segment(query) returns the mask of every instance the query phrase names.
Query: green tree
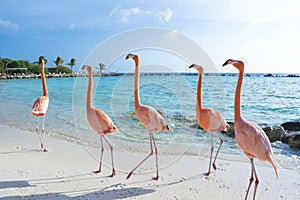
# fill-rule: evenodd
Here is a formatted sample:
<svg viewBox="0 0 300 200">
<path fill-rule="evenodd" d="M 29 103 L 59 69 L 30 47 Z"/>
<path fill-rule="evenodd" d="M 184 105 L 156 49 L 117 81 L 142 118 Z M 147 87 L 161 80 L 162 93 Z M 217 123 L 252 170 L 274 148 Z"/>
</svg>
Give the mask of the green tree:
<svg viewBox="0 0 300 200">
<path fill-rule="evenodd" d="M 106 68 L 106 65 L 102 63 L 100 63 L 99 65 L 100 71 L 100 73 L 101 75 Z"/>
<path fill-rule="evenodd" d="M 4 73 L 5 72 L 5 68 L 4 63 L 1 58 L 0 60 L 0 73 Z"/>
<path fill-rule="evenodd" d="M 9 63 L 13 61 L 13 60 L 8 58 L 5 58 L 1 59 L 4 65 L 4 71 L 7 67 L 8 68 Z"/>
<path fill-rule="evenodd" d="M 71 71 L 73 71 L 73 66 L 77 65 L 76 64 L 76 59 L 74 58 L 72 58 L 69 63 L 66 64 L 69 65 L 71 67 Z"/>
<path fill-rule="evenodd" d="M 55 61 L 53 61 L 56 65 L 57 67 L 62 65 L 64 62 L 64 61 L 59 55 Z"/>
<path fill-rule="evenodd" d="M 64 61 L 59 55 L 55 61 L 53 61 L 56 65 L 56 73 L 60 72 L 58 71 L 58 67 L 62 65 Z"/>
<path fill-rule="evenodd" d="M 45 66 L 46 65 L 48 61 L 44 56 L 40 56 L 39 58 L 38 65 L 43 59 L 44 61 Z"/>
</svg>

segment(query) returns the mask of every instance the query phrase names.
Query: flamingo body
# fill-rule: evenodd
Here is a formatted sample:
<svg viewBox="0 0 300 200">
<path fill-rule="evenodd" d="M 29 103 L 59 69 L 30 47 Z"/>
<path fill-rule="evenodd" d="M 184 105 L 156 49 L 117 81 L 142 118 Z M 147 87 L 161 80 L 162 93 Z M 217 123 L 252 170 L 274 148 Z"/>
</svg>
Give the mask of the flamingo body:
<svg viewBox="0 0 300 200">
<path fill-rule="evenodd" d="M 117 132 L 118 130 L 118 129 L 114 124 L 111 119 L 106 113 L 99 109 L 95 108 L 92 108 L 87 110 L 87 118 L 90 125 L 93 130 L 100 135 L 104 135 L 110 133 Z"/>
<path fill-rule="evenodd" d="M 135 65 L 134 90 L 134 98 L 135 114 L 137 118 L 148 130 L 148 132 L 150 136 L 150 152 L 148 156 L 144 159 L 132 170 L 128 173 L 127 179 L 129 179 L 132 175 L 135 170 L 145 161 L 151 156 L 155 153 L 156 159 L 156 177 L 151 178 L 154 180 L 158 180 L 159 177 L 158 172 L 158 152 L 153 134 L 153 132 L 158 132 L 167 131 L 168 133 L 169 128 L 164 119 L 153 107 L 146 105 L 144 105 L 140 103 L 139 92 L 139 58 L 137 55 L 131 54 L 126 55 L 126 60 L 130 58 L 134 59 Z"/>
<path fill-rule="evenodd" d="M 119 130 L 118 129 L 114 124 L 111 119 L 106 113 L 101 110 L 97 108 L 93 108 L 92 105 L 92 92 L 93 82 L 92 77 L 93 79 L 92 71 L 93 71 L 91 66 L 87 66 L 85 64 L 82 68 L 83 70 L 85 69 L 88 71 L 89 77 L 87 96 L 86 111 L 88 121 L 91 127 L 95 132 L 99 134 L 100 138 L 101 145 L 100 154 L 100 158 L 99 169 L 93 172 L 96 173 L 100 173 L 101 171 L 102 163 L 103 151 L 104 153 L 103 139 L 104 139 L 109 147 L 111 152 L 112 172 L 111 177 L 115 176 L 116 172 L 114 167 L 113 152 L 113 148 L 109 141 L 106 139 L 105 135 L 111 133 L 116 132 Z"/>
<path fill-rule="evenodd" d="M 226 121 L 220 113 L 210 108 L 203 108 L 202 105 L 202 83 L 203 67 L 196 64 L 192 64 L 189 68 L 195 68 L 199 73 L 198 86 L 197 91 L 197 95 L 196 112 L 198 124 L 207 132 L 211 134 L 216 133 L 221 130 L 222 130 L 226 131 L 228 125 Z M 209 164 L 209 168 L 207 173 L 204 173 L 205 176 L 208 176 L 210 173 L 212 157 L 214 146 L 212 135 L 211 136 L 211 151 Z M 218 154 L 223 142 L 223 139 L 217 134 L 218 137 L 220 141 L 220 145 L 217 151 L 212 165 L 215 170 L 216 170 L 216 166 L 215 164 Z"/>
<path fill-rule="evenodd" d="M 226 131 L 227 129 L 227 123 L 226 121 L 220 113 L 210 108 L 202 108 L 197 110 L 198 115 L 197 113 L 198 124 L 206 131 L 210 133 L 213 133 L 222 130 Z"/>
<path fill-rule="evenodd" d="M 31 113 L 35 116 L 39 117 L 40 116 L 45 116 L 48 108 L 49 102 L 49 97 L 47 96 L 42 96 L 38 98 L 34 103 L 32 107 L 32 109 Z"/>
<path fill-rule="evenodd" d="M 251 186 L 255 175 L 255 186 L 253 196 L 253 200 L 255 199 L 256 193 L 257 188 L 259 183 L 258 177 L 256 173 L 254 162 L 254 158 L 258 158 L 262 161 L 267 161 L 271 163 L 275 171 L 276 176 L 278 177 L 278 165 L 276 162 L 271 146 L 270 142 L 265 132 L 255 123 L 251 121 L 246 120 L 242 117 L 241 104 L 241 96 L 242 84 L 244 72 L 244 63 L 241 61 L 229 59 L 223 64 L 223 66 L 231 64 L 239 70 L 239 76 L 236 88 L 234 106 L 234 122 L 235 138 L 236 142 L 245 154 L 250 160 L 251 164 L 251 177 L 250 177 L 245 199 L 247 199 L 249 192 Z"/>
<path fill-rule="evenodd" d="M 49 95 L 48 93 L 46 79 L 44 71 L 45 66 L 44 65 L 44 60 L 41 60 L 39 64 L 40 64 L 41 68 L 41 75 L 43 92 L 43 96 L 39 97 L 34 103 L 32 107 L 31 113 L 35 116 L 37 117 L 36 124 L 36 133 L 38 134 L 42 151 L 47 153 L 47 149 L 45 147 L 45 141 L 44 126 L 45 118 L 49 103 Z M 39 117 L 42 117 L 42 138 L 40 135 L 38 129 L 38 121 Z"/>
<path fill-rule="evenodd" d="M 146 105 L 140 105 L 135 111 L 137 119 L 147 128 L 149 133 L 157 132 L 161 132 L 162 131 L 167 130 L 166 123 L 163 117 L 159 114 L 157 110 L 150 106 Z"/>
<path fill-rule="evenodd" d="M 236 137 L 236 142 L 238 145 L 243 151 L 249 159 L 257 158 L 261 160 L 262 161 L 267 161 L 271 163 L 274 168 L 277 178 L 278 176 L 278 169 L 277 164 L 274 157 L 270 142 L 266 134 L 261 127 L 260 127 L 255 123 L 251 121 L 248 121 L 244 119 L 240 119 L 240 120 L 235 121 L 234 126 Z"/>
</svg>

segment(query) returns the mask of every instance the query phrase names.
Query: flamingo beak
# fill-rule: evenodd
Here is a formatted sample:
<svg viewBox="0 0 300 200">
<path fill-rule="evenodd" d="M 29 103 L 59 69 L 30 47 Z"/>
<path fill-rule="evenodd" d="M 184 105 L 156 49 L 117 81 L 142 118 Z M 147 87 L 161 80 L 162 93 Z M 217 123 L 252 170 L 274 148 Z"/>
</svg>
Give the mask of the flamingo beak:
<svg viewBox="0 0 300 200">
<path fill-rule="evenodd" d="M 193 68 L 194 66 L 194 64 L 193 64 L 188 68 Z"/>
<path fill-rule="evenodd" d="M 128 54 L 125 59 L 126 60 L 133 57 L 135 55 L 131 54 Z"/>
<path fill-rule="evenodd" d="M 88 68 L 88 66 L 87 65 L 83 65 L 82 68 L 82 70 L 84 70 Z"/>
<path fill-rule="evenodd" d="M 231 64 L 231 60 L 229 59 L 222 65 L 223 67 L 229 64 Z"/>
</svg>

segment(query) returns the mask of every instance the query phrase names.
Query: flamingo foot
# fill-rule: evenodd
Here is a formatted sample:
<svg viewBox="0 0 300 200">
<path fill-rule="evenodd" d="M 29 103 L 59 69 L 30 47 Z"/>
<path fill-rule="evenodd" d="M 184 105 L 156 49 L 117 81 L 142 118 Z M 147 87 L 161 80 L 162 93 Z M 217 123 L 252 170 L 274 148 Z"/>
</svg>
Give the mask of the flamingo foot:
<svg viewBox="0 0 300 200">
<path fill-rule="evenodd" d="M 157 177 L 152 177 L 152 181 L 153 180 L 157 181 L 159 178 L 159 176 L 155 176 Z"/>
<path fill-rule="evenodd" d="M 217 169 L 215 163 L 212 164 L 212 165 L 215 171 Z"/>
<path fill-rule="evenodd" d="M 112 177 L 116 176 L 116 172 L 115 169 L 113 169 L 112 174 L 109 176 Z"/>
<path fill-rule="evenodd" d="M 41 143 L 41 151 L 43 152 L 47 152 L 49 151 L 45 148 L 43 143 Z"/>
<path fill-rule="evenodd" d="M 210 171 L 206 173 L 203 173 L 204 176 L 208 177 L 210 175 Z"/>
<path fill-rule="evenodd" d="M 126 179 L 128 179 L 132 176 L 133 172 L 131 172 L 127 175 Z"/>
<path fill-rule="evenodd" d="M 99 170 L 93 171 L 92 172 L 96 174 L 102 173 L 101 172 L 100 168 Z"/>
</svg>

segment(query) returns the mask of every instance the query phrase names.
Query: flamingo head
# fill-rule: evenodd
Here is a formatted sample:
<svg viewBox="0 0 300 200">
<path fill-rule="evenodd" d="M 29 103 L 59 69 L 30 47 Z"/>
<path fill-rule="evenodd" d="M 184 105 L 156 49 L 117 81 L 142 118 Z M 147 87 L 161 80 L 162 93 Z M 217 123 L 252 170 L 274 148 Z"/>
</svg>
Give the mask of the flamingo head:
<svg viewBox="0 0 300 200">
<path fill-rule="evenodd" d="M 239 70 L 244 68 L 244 63 L 241 61 L 232 59 L 228 59 L 222 66 L 224 67 L 226 65 L 231 64 L 238 69 L 239 69 Z"/>
<path fill-rule="evenodd" d="M 203 67 L 199 65 L 195 64 L 193 64 L 188 68 L 195 68 L 198 72 L 202 74 L 203 72 Z"/>
<path fill-rule="evenodd" d="M 82 70 L 85 70 L 92 71 L 92 67 L 91 66 L 83 65 L 82 68 Z"/>
<path fill-rule="evenodd" d="M 125 59 L 125 60 L 129 60 L 127 59 L 131 58 L 136 61 L 138 58 L 138 56 L 134 54 L 131 54 L 131 53 L 127 55 Z"/>
</svg>

